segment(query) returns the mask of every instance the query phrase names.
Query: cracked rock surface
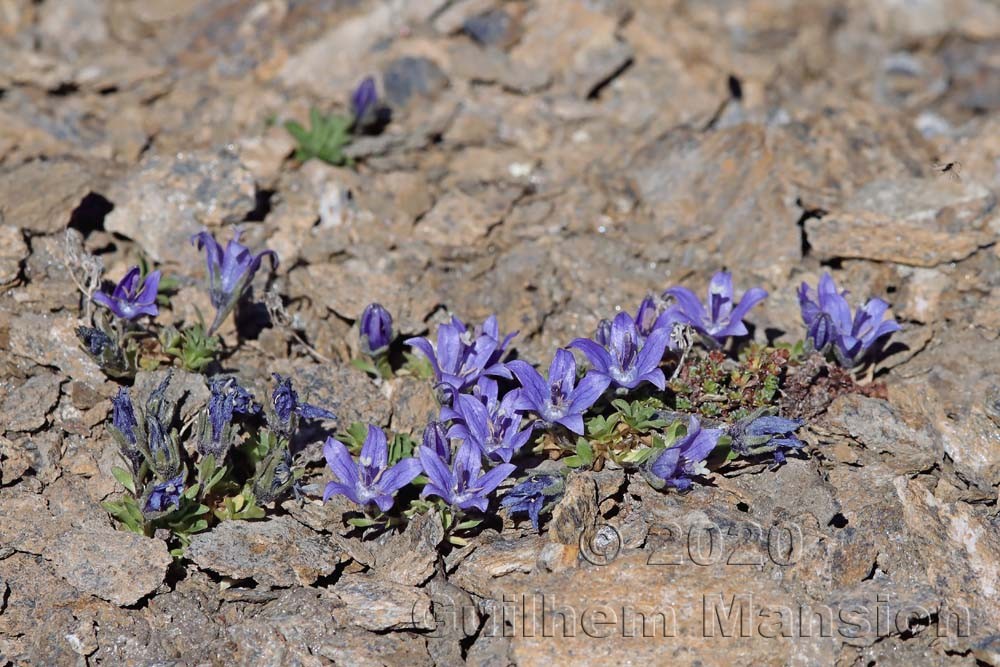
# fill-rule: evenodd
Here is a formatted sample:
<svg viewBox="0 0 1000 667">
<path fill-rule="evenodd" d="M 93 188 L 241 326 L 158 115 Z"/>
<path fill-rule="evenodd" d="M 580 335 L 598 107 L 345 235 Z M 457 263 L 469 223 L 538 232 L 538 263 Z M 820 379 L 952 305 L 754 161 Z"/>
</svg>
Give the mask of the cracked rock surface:
<svg viewBox="0 0 1000 667">
<path fill-rule="evenodd" d="M 1000 665 L 1000 39 L 1000 7 L 993 0 L 751 0 L 513 0 L 212 1 L 0 0 L 0 664 L 523 665 L 689 664 Z M 121 463 L 107 425 L 116 386 L 80 347 L 74 332 L 87 310 L 69 268 L 82 251 L 99 258 L 109 278 L 147 260 L 178 281 L 162 322 L 192 321 L 212 308 L 199 283 L 205 263 L 188 238 L 203 227 L 217 233 L 236 224 L 250 248 L 274 248 L 282 258 L 270 285 L 254 284 L 255 301 L 270 287 L 280 291 L 299 339 L 224 325 L 224 368 L 263 388 L 273 371 L 293 377 L 305 399 L 334 409 L 342 424 L 362 421 L 418 435 L 437 408 L 433 387 L 410 376 L 375 383 L 349 364 L 358 351 L 354 323 L 368 302 L 385 304 L 406 335 L 424 335 L 453 312 L 469 323 L 495 313 L 523 359 L 547 365 L 555 347 L 592 334 L 599 320 L 680 282 L 702 295 L 714 271 L 730 269 L 741 288 L 761 284 L 771 296 L 750 318 L 754 342 L 793 342 L 803 335 L 795 289 L 829 270 L 853 301 L 881 295 L 902 325 L 865 393 L 837 393 L 837 378 L 818 377 L 795 398 L 807 452 L 772 471 L 762 464 L 729 467 L 685 494 L 662 493 L 610 469 L 576 473 L 542 534 L 500 512 L 466 545 L 448 545 L 439 523 L 416 520 L 403 531 L 365 539 L 341 519 L 354 508 L 341 498 L 318 502 L 326 481 L 319 429 L 296 443 L 307 466 L 305 499 L 282 501 L 259 521 L 226 521 L 193 538 L 184 558 L 173 558 L 161 538 L 118 531 L 102 505 L 122 493 L 111 472 Z M 351 167 L 295 162 L 284 121 L 307 118 L 310 107 L 343 113 L 353 86 L 371 73 L 393 113 L 383 132 L 350 145 Z M 172 386 L 186 422 L 209 393 L 201 377 L 176 370 Z M 140 373 L 132 390 L 140 396 L 159 386 L 164 370 Z"/>
</svg>

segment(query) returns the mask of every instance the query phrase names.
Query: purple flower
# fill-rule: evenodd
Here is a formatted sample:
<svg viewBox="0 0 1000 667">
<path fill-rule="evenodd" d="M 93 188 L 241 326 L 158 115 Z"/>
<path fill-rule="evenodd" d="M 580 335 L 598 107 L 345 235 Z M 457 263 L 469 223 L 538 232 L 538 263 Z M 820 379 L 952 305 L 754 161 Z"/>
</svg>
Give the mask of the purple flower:
<svg viewBox="0 0 1000 667">
<path fill-rule="evenodd" d="M 611 331 L 611 321 L 605 318 L 600 320 L 594 334 L 593 340 L 603 347 L 607 347 L 610 341 Z"/>
<path fill-rule="evenodd" d="M 561 348 L 556 350 L 546 379 L 532 366 L 521 360 L 513 360 L 507 364 L 522 386 L 516 409 L 534 411 L 545 424 L 561 424 L 571 431 L 582 435 L 584 431 L 583 413 L 599 399 L 610 383 L 610 377 L 594 371 L 587 373 L 577 384 L 576 371 L 576 361 L 572 353 Z"/>
<path fill-rule="evenodd" d="M 750 288 L 736 306 L 731 274 L 727 272 L 718 272 L 713 276 L 709 285 L 707 307 L 703 305 L 692 291 L 684 287 L 675 287 L 667 290 L 663 296 L 672 296 L 677 302 L 672 311 L 677 320 L 687 324 L 703 335 L 721 344 L 727 337 L 747 335 L 748 331 L 742 320 L 748 311 L 767 296 L 767 292 L 761 288 Z"/>
<path fill-rule="evenodd" d="M 430 361 L 438 384 L 459 392 L 476 383 L 480 377 L 486 375 L 507 378 L 511 377 L 510 372 L 499 360 L 514 334 L 510 334 L 500 342 L 496 316 L 492 316 L 472 333 L 457 317 L 453 317 L 451 322 L 440 325 L 437 334 L 437 342 L 435 346 L 426 338 L 409 338 L 405 342 L 420 352 Z"/>
<path fill-rule="evenodd" d="M 202 455 L 213 454 L 220 460 L 228 449 L 230 439 L 228 431 L 236 414 L 258 414 L 261 409 L 249 392 L 238 384 L 233 377 L 212 380 L 210 387 L 210 397 L 207 409 L 207 422 L 202 421 L 196 442 L 198 450 Z"/>
<path fill-rule="evenodd" d="M 530 477 L 511 488 L 500 501 L 501 507 L 507 508 L 511 514 L 528 514 L 534 529 L 539 532 L 539 523 L 540 513 L 547 503 L 550 503 L 563 492 L 563 478 L 556 474 L 539 474 Z"/>
<path fill-rule="evenodd" d="M 116 395 L 112 400 L 112 424 L 130 445 L 137 445 L 137 437 L 135 431 L 138 426 L 133 404 L 131 400 L 129 392 L 127 388 L 121 387 Z"/>
<path fill-rule="evenodd" d="M 373 111 L 378 100 L 375 81 L 373 77 L 369 76 L 363 80 L 353 92 L 351 98 L 351 107 L 354 120 L 356 125 L 362 122 L 370 111 Z"/>
<path fill-rule="evenodd" d="M 643 343 L 634 319 L 627 313 L 621 312 L 613 319 L 607 344 L 603 346 L 592 340 L 580 338 L 573 341 L 570 346 L 581 350 L 593 366 L 594 372 L 609 379 L 615 386 L 629 389 L 633 389 L 643 382 L 649 381 L 662 391 L 665 387 L 666 379 L 662 371 L 658 367 L 669 341 L 670 331 L 663 327 L 655 327 Z"/>
<path fill-rule="evenodd" d="M 361 350 L 368 356 L 373 357 L 386 353 L 393 338 L 393 324 L 391 315 L 387 310 L 377 303 L 372 303 L 365 308 L 360 319 Z"/>
<path fill-rule="evenodd" d="M 451 461 L 451 446 L 444 423 L 440 421 L 430 421 L 424 429 L 422 440 L 422 446 L 434 452 L 441 458 L 447 462 Z"/>
<path fill-rule="evenodd" d="M 284 378 L 276 373 L 272 375 L 277 383 L 272 393 L 272 405 L 279 424 L 277 429 L 287 433 L 294 429 L 292 423 L 293 415 L 306 419 L 336 419 L 335 415 L 328 410 L 309 404 L 299 402 L 297 393 L 292 386 L 291 378 Z"/>
<path fill-rule="evenodd" d="M 161 276 L 160 271 L 154 271 L 141 279 L 139 266 L 131 268 L 116 286 L 110 296 L 102 291 L 96 292 L 93 296 L 94 301 L 110 309 L 116 317 L 127 320 L 134 320 L 144 315 L 154 317 L 158 316 L 157 295 Z"/>
<path fill-rule="evenodd" d="M 522 416 L 516 412 L 520 394 L 518 390 L 507 392 L 502 400 L 498 400 L 498 387 L 496 382 L 489 378 L 481 378 L 477 386 L 477 395 L 460 394 L 455 397 L 454 409 L 448 412 L 455 415 L 456 422 L 448 432 L 448 436 L 473 442 L 485 456 L 495 460 L 500 459 L 509 464 L 512 457 L 531 437 L 532 427 L 520 430 Z"/>
<path fill-rule="evenodd" d="M 146 502 L 145 507 L 145 512 L 160 512 L 165 510 L 172 505 L 179 508 L 181 494 L 184 492 L 184 473 L 182 472 L 176 476 L 165 481 L 153 485 Z"/>
<path fill-rule="evenodd" d="M 891 318 L 883 321 L 889 304 L 878 298 L 870 299 L 858 309 L 852 318 L 850 307 L 845 297 L 847 292 L 838 292 L 833 279 L 829 273 L 824 273 L 820 280 L 815 295 L 809 285 L 803 281 L 798 293 L 802 316 L 807 328 L 807 336 L 816 350 L 823 351 L 831 346 L 838 361 L 844 367 L 853 367 L 877 340 L 900 329 L 900 325 Z"/>
<path fill-rule="evenodd" d="M 731 450 L 743 456 L 755 456 L 766 453 L 773 453 L 775 464 L 784 463 L 785 453 L 781 449 L 801 449 L 805 444 L 792 434 L 803 424 L 801 420 L 789 419 L 767 414 L 762 411 L 757 411 L 729 427 L 725 432 L 731 437 Z"/>
<path fill-rule="evenodd" d="M 202 231 L 190 238 L 200 251 L 204 247 L 209 279 L 209 293 L 211 302 L 217 313 L 208 333 L 214 332 L 237 303 L 250 284 L 264 257 L 268 255 L 273 269 L 277 267 L 277 254 L 271 250 L 265 250 L 255 256 L 246 246 L 239 244 L 240 230 L 235 229 L 233 238 L 227 243 L 225 251 L 208 231 Z"/>
<path fill-rule="evenodd" d="M 691 476 L 707 473 L 703 463 L 714 448 L 723 434 L 723 429 L 702 429 L 698 419 L 691 415 L 686 435 L 678 442 L 668 448 L 649 466 L 648 471 L 652 477 L 651 481 L 656 488 L 662 488 L 665 484 L 681 490 L 685 490 L 691 487 Z"/>
<path fill-rule="evenodd" d="M 364 508 L 373 503 L 384 513 L 393 506 L 395 493 L 408 484 L 421 472 L 421 463 L 415 458 L 402 459 L 392 466 L 388 467 L 388 445 L 383 429 L 370 425 L 357 463 L 344 444 L 332 438 L 327 438 L 324 448 L 324 455 L 331 470 L 339 480 L 327 484 L 324 495 L 324 503 L 334 494 L 343 495 Z"/>
<path fill-rule="evenodd" d="M 466 441 L 460 447 L 449 466 L 448 462 L 431 449 L 421 446 L 419 452 L 420 461 L 429 481 L 421 493 L 421 498 L 430 495 L 438 496 L 454 507 L 465 510 L 474 508 L 484 513 L 488 506 L 488 496 L 517 468 L 513 464 L 505 463 L 497 465 L 487 472 L 482 474 L 481 452 L 473 442 Z"/>
<path fill-rule="evenodd" d="M 673 310 L 665 308 L 662 300 L 648 295 L 640 304 L 635 317 L 636 328 L 642 342 L 654 331 L 660 329 L 665 329 L 669 335 L 676 317 Z M 610 322 L 607 329 L 610 335 Z M 601 344 L 606 346 L 606 342 Z"/>
</svg>

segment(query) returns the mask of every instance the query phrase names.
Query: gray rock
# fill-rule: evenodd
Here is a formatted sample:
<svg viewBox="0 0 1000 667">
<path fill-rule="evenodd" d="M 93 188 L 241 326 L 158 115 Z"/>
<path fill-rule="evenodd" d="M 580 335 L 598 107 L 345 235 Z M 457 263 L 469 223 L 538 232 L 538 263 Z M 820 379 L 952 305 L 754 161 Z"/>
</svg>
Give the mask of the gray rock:
<svg viewBox="0 0 1000 667">
<path fill-rule="evenodd" d="M 0 422 L 8 432 L 15 431 L 34 431 L 45 425 L 47 416 L 59 399 L 60 387 L 64 380 L 55 374 L 43 372 L 28 379 L 24 384 L 10 392 L 0 406 Z"/>
<path fill-rule="evenodd" d="M 345 622 L 373 631 L 400 630 L 431 630 L 435 625 L 431 611 L 431 599 L 421 589 L 385 581 L 368 574 L 344 574 L 329 591 L 345 605 Z"/>
<path fill-rule="evenodd" d="M 43 556 L 52 563 L 56 573 L 80 591 L 91 594 L 121 606 L 132 605 L 157 588 L 161 583 L 172 560 L 163 541 L 145 537 L 128 532 L 109 529 L 96 530 L 70 530 L 45 547 Z"/>
<path fill-rule="evenodd" d="M 940 442 L 933 430 L 921 415 L 913 415 L 910 419 L 915 425 L 909 424 L 889 402 L 854 394 L 836 398 L 828 409 L 826 415 L 826 422 L 839 432 L 857 441 L 862 447 L 872 450 L 894 469 L 902 473 L 915 473 L 929 469 L 941 459 L 944 453 Z"/>
<path fill-rule="evenodd" d="M 65 228 L 70 221 L 71 214 L 89 192 L 103 188 L 105 184 L 103 177 L 90 165 L 72 160 L 56 160 L 52 161 L 35 161 L 0 171 L 0 218 L 5 224 L 38 234 L 50 234 Z"/>
<path fill-rule="evenodd" d="M 463 31 L 470 37 L 477 42 L 484 45 L 502 45 L 510 39 L 513 23 L 511 16 L 501 8 L 495 8 L 466 19 L 462 25 Z"/>
<path fill-rule="evenodd" d="M 74 331 L 79 322 L 71 315 L 25 313 L 11 320 L 9 349 L 12 354 L 31 360 L 38 364 L 58 368 L 63 374 L 76 380 L 85 382 L 103 393 L 113 391 L 112 386 L 108 383 L 97 365 L 81 348 Z"/>
<path fill-rule="evenodd" d="M 975 183 L 944 178 L 910 179 L 871 182 L 865 185 L 840 208 L 823 217 L 808 220 L 805 227 L 810 245 L 822 259 L 838 258 L 861 258 L 927 267 L 966 258 L 979 248 L 995 243 L 1000 236 L 1000 214 L 996 212 L 997 198 L 985 187 Z"/>
<path fill-rule="evenodd" d="M 956 472 L 964 479 L 987 492 L 1000 482 L 1000 451 L 997 426 L 991 418 L 1000 384 L 994 371 L 1000 364 L 996 345 L 974 330 L 959 330 L 952 328 L 940 343 L 919 355 L 905 366 L 907 377 L 890 386 L 890 401 L 905 410 L 926 419 L 934 430 L 935 439 L 940 442 L 944 452 L 954 463 Z"/>
<path fill-rule="evenodd" d="M 6 286 L 16 281 L 21 271 L 21 263 L 29 256 L 29 248 L 25 242 L 23 234 L 20 228 L 12 224 L 2 224 L 0 228 L 0 286 Z M 4 216 L 0 215 L 0 223 Z"/>
<path fill-rule="evenodd" d="M 413 97 L 431 98 L 448 85 L 448 78 L 436 63 L 426 58 L 406 56 L 393 61 L 387 65 L 383 72 L 382 81 L 386 101 L 395 108 L 404 108 Z"/>
<path fill-rule="evenodd" d="M 188 555 L 198 566 L 235 579 L 252 578 L 262 585 L 279 586 L 310 585 L 320 577 L 332 573 L 340 561 L 340 555 L 328 540 L 288 517 L 279 516 L 265 521 L 224 521 L 207 533 L 194 536 L 188 550 Z"/>
<path fill-rule="evenodd" d="M 105 228 L 133 239 L 157 262 L 175 258 L 180 249 L 190 246 L 190 236 L 204 227 L 240 221 L 256 207 L 254 178 L 233 153 L 222 151 L 195 151 L 169 156 L 153 154 L 146 157 L 137 170 L 111 185 L 108 197 L 116 205 L 105 221 Z M 191 256 L 197 256 L 192 247 Z"/>
</svg>

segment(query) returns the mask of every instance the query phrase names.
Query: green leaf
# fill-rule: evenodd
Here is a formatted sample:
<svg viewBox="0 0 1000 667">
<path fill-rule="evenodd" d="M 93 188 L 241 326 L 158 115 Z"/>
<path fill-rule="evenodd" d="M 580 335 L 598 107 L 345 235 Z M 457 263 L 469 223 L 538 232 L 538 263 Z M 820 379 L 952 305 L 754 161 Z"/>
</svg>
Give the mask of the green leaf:
<svg viewBox="0 0 1000 667">
<path fill-rule="evenodd" d="M 118 466 L 114 466 L 112 469 L 112 474 L 117 481 L 131 493 L 134 495 L 136 494 L 136 488 L 132 473 Z"/>
<path fill-rule="evenodd" d="M 373 526 L 379 523 L 373 519 L 367 518 L 356 517 L 348 519 L 348 524 L 356 527 L 365 528 Z"/>
</svg>

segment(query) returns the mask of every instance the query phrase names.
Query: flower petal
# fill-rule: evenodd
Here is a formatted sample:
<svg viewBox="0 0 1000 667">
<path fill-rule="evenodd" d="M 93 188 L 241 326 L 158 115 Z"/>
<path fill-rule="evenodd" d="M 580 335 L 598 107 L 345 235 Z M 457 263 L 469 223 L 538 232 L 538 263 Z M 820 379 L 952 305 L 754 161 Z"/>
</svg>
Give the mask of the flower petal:
<svg viewBox="0 0 1000 667">
<path fill-rule="evenodd" d="M 421 461 L 416 458 L 407 458 L 399 461 L 385 472 L 379 480 L 378 487 L 381 491 L 387 494 L 393 494 L 411 482 L 417 476 L 421 473 L 422 469 Z"/>
<path fill-rule="evenodd" d="M 388 463 L 388 447 L 386 435 L 382 429 L 373 425 L 369 424 L 366 438 L 361 449 L 360 456 L 362 464 L 370 468 L 378 470 L 384 470 Z"/>
<path fill-rule="evenodd" d="M 340 482 L 353 488 L 357 486 L 359 479 L 357 467 L 352 456 L 344 444 L 335 439 L 328 437 L 324 445 L 323 452 L 329 467 Z"/>
<path fill-rule="evenodd" d="M 612 363 L 612 359 L 607 349 L 592 340 L 584 338 L 577 338 L 568 346 L 571 348 L 579 349 L 587 358 L 595 370 L 599 371 L 600 373 L 607 374 Z"/>
</svg>

